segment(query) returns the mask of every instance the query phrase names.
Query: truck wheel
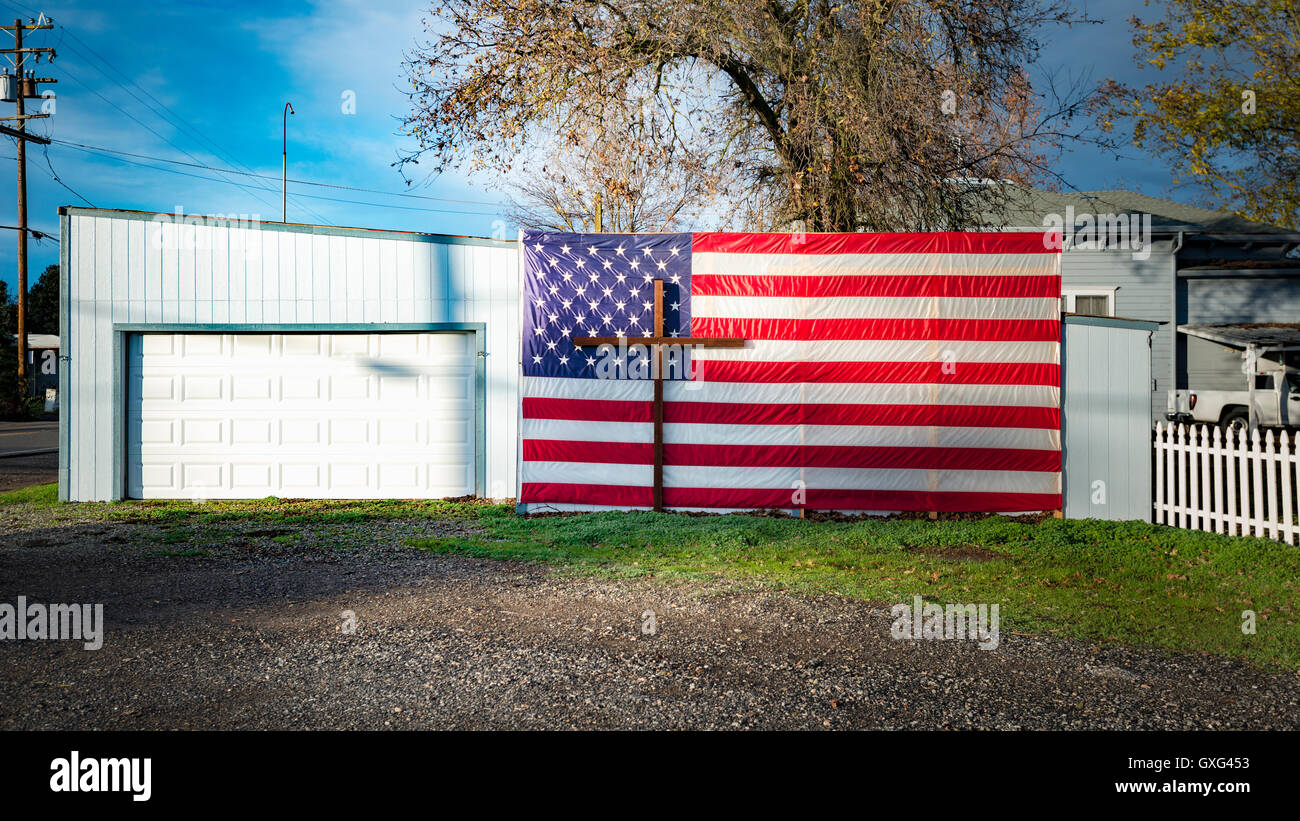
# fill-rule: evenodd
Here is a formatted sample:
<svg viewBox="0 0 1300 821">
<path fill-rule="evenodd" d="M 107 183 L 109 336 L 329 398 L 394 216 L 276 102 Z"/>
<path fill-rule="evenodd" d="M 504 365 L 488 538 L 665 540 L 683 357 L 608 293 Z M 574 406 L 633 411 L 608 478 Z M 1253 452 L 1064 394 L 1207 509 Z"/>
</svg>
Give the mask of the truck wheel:
<svg viewBox="0 0 1300 821">
<path fill-rule="evenodd" d="M 1220 427 L 1225 434 L 1232 434 L 1238 431 L 1247 431 L 1249 427 L 1249 413 L 1247 409 L 1243 408 L 1236 408 L 1225 413 L 1220 423 Z"/>
</svg>

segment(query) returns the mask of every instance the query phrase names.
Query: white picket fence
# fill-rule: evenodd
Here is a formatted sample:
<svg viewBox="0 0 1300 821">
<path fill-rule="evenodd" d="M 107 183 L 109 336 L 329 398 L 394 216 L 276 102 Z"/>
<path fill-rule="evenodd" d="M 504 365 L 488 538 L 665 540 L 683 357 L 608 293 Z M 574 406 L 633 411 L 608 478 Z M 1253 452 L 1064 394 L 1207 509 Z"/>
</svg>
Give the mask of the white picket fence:
<svg viewBox="0 0 1300 821">
<path fill-rule="evenodd" d="M 1225 434 L 1216 426 L 1156 423 L 1154 431 L 1154 522 L 1184 528 L 1236 535 L 1262 536 L 1292 544 L 1300 544 L 1300 498 L 1300 458 L 1295 447 L 1300 437 L 1270 430 Z"/>
</svg>

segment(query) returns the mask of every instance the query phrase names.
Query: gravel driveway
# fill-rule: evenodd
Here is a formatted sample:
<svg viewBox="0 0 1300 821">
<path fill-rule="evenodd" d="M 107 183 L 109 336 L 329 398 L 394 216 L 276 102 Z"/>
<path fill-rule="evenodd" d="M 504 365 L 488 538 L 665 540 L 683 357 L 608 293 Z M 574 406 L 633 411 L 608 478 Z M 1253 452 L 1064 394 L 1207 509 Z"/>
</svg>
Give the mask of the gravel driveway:
<svg viewBox="0 0 1300 821">
<path fill-rule="evenodd" d="M 0 726 L 7 729 L 310 728 L 799 728 L 996 728 L 1179 729 L 1300 727 L 1300 680 L 1209 656 L 1177 656 L 1003 633 L 1000 649 L 984 652 L 965 642 L 901 642 L 890 639 L 887 607 L 841 598 L 813 598 L 692 583 L 576 578 L 535 566 L 426 554 L 401 546 L 412 535 L 454 535 L 462 524 L 423 519 L 294 528 L 231 524 L 213 544 L 176 544 L 158 524 L 0 521 L 0 602 L 103 602 L 107 627 L 103 649 L 87 652 L 74 642 L 0 641 Z M 657 633 L 641 632 L 646 609 L 656 613 Z M 356 614 L 356 632 L 342 632 L 344 610 Z"/>
</svg>

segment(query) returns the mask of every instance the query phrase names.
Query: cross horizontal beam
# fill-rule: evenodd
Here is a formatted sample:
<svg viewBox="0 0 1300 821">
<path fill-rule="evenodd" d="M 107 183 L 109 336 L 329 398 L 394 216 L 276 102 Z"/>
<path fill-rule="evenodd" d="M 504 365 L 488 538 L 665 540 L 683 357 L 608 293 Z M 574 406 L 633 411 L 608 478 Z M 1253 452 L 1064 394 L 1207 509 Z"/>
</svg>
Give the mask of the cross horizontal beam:
<svg viewBox="0 0 1300 821">
<path fill-rule="evenodd" d="M 741 338 L 655 336 L 651 337 L 624 337 L 573 337 L 573 343 L 578 346 L 596 346 L 608 344 L 617 346 L 625 342 L 629 347 L 636 344 L 647 345 L 679 345 L 706 347 L 727 348 L 744 348 L 745 339 Z"/>
</svg>

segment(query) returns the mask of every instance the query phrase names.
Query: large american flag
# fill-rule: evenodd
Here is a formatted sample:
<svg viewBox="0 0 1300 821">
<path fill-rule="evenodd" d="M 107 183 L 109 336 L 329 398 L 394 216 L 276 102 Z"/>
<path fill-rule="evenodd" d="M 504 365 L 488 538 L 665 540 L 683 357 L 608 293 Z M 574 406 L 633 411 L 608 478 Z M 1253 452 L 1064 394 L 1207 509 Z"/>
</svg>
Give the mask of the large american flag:
<svg viewBox="0 0 1300 821">
<path fill-rule="evenodd" d="M 522 438 L 519 501 L 530 508 L 650 507 L 653 481 L 653 385 L 648 379 L 602 378 L 598 351 L 573 345 L 574 336 L 626 336 L 630 343 L 653 332 L 654 280 L 664 281 L 664 335 L 745 338 L 743 349 L 696 349 L 690 378 L 677 374 L 664 387 L 664 505 L 676 508 L 793 508 L 886 511 L 1021 511 L 1057 509 L 1061 506 L 1059 405 L 1060 255 L 1040 233 L 819 234 L 716 233 L 627 235 L 526 232 L 522 235 L 524 269 Z"/>
</svg>

